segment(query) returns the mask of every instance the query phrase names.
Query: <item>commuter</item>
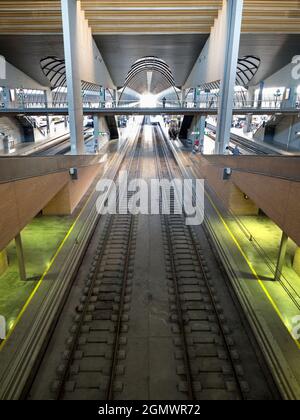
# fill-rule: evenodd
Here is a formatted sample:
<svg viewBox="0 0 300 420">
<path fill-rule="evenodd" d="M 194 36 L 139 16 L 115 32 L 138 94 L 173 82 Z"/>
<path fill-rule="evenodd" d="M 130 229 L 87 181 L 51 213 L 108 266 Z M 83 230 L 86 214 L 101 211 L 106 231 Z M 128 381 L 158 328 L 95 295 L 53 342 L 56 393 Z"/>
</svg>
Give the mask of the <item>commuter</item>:
<svg viewBox="0 0 300 420">
<path fill-rule="evenodd" d="M 241 154 L 239 149 L 237 145 L 236 145 L 233 150 L 232 154 L 235 156 L 237 156 Z"/>
<path fill-rule="evenodd" d="M 162 100 L 163 106 L 164 109 L 166 106 L 166 99 L 164 96 Z"/>
<path fill-rule="evenodd" d="M 197 138 L 194 143 L 193 149 L 192 153 L 193 151 L 193 154 L 196 154 L 199 150 L 199 141 Z"/>
<path fill-rule="evenodd" d="M 97 153 L 98 151 L 98 139 L 95 139 L 94 148 L 94 153 Z"/>
</svg>

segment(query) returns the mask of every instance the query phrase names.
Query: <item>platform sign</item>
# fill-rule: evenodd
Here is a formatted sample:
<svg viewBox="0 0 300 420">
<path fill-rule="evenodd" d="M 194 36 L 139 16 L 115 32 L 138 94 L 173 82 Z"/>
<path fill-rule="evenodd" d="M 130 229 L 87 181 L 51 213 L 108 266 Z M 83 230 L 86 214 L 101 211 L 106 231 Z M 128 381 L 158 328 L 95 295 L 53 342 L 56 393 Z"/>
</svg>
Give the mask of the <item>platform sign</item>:
<svg viewBox="0 0 300 420">
<path fill-rule="evenodd" d="M 6 62 L 5 57 L 4 57 L 0 55 L 0 79 L 4 80 L 5 78 L 6 80 Z"/>
<path fill-rule="evenodd" d="M 4 340 L 6 337 L 6 321 L 4 316 L 0 315 L 0 340 Z"/>
</svg>

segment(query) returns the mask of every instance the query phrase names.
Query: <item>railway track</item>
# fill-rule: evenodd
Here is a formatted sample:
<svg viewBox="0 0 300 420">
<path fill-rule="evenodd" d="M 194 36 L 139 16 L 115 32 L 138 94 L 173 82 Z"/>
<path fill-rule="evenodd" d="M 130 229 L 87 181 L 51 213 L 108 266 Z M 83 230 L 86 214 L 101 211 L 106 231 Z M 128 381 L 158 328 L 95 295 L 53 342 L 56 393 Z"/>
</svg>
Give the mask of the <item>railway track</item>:
<svg viewBox="0 0 300 420">
<path fill-rule="evenodd" d="M 178 373 L 183 379 L 179 386 L 187 393 L 188 399 L 193 400 L 202 399 L 242 399 L 247 398 L 248 385 L 245 380 L 239 356 L 218 299 L 217 293 L 211 281 L 211 276 L 203 253 L 195 234 L 190 226 L 186 226 L 184 216 L 179 214 L 174 214 L 174 190 L 171 199 L 171 214 L 162 216 L 162 225 L 169 282 L 171 319 L 173 320 L 174 341 L 183 364 L 178 366 Z M 168 150 L 162 141 L 156 141 L 157 159 L 157 168 L 160 179 L 173 179 L 174 175 L 170 167 Z M 159 138 L 159 132 L 155 138 Z"/>
<path fill-rule="evenodd" d="M 149 297 L 150 324 L 154 313 L 164 313 L 163 323 L 164 331 L 146 328 L 147 322 L 141 324 L 137 317 L 147 313 L 135 300 L 142 290 L 139 275 L 135 273 L 137 247 L 143 247 L 140 232 L 145 222 L 141 222 L 140 215 L 126 214 L 107 215 L 103 217 L 103 227 L 95 241 L 96 244 L 79 288 L 64 311 L 66 316 L 72 307 L 72 315 L 68 322 L 62 316 L 58 327 L 62 339 L 57 341 L 58 334 L 49 345 L 50 352 L 46 349 L 42 363 L 26 394 L 28 399 L 36 399 L 41 387 L 45 389 L 43 396 L 52 399 L 76 400 L 81 399 L 103 400 L 126 399 L 130 395 L 148 399 L 150 377 L 163 378 L 158 370 L 162 369 L 159 354 L 170 360 L 167 370 L 163 370 L 164 385 L 167 389 L 165 396 L 169 399 L 196 400 L 214 399 L 239 400 L 256 398 L 263 395 L 268 399 L 272 399 L 273 395 L 261 372 L 257 372 L 259 368 L 254 352 L 249 356 L 249 342 L 247 349 L 249 366 L 245 366 L 245 359 L 241 353 L 241 342 L 247 340 L 245 332 L 236 342 L 237 332 L 232 330 L 227 322 L 228 308 L 223 306 L 225 284 L 220 284 L 220 291 L 216 289 L 214 275 L 206 258 L 207 252 L 199 238 L 198 232 L 185 224 L 184 214 L 175 214 L 175 190 L 171 190 L 170 201 L 172 213 L 156 215 L 161 237 L 161 251 L 164 261 L 163 276 L 159 284 L 158 300 L 165 294 L 167 298 L 166 306 L 155 306 L 152 286 L 146 283 L 145 296 Z M 171 179 L 181 177 L 180 171 L 163 137 L 160 127 L 156 126 L 154 130 L 153 149 L 154 154 L 153 165 L 159 179 Z M 143 146 L 142 132 L 123 167 L 129 171 L 129 179 L 140 178 Z M 158 346 L 158 363 L 151 366 L 150 359 L 145 359 L 141 369 L 136 369 L 135 361 L 141 361 L 140 352 L 148 356 L 150 343 L 148 334 L 153 335 Z M 235 310 L 234 304 L 226 302 L 230 309 L 230 318 Z M 141 338 L 137 333 L 138 325 L 142 325 Z M 141 272 L 146 273 L 149 268 L 145 264 Z M 241 324 L 235 318 L 234 323 L 242 328 Z M 252 376 L 252 369 L 256 369 L 256 377 Z M 161 196 L 159 205 L 161 210 L 163 201 Z"/>
<path fill-rule="evenodd" d="M 76 307 L 76 312 L 70 334 L 64 354 L 64 360 L 57 368 L 57 378 L 52 385 L 53 399 L 90 399 L 113 400 L 114 392 L 122 390 L 122 384 L 117 379 L 123 368 L 120 364 L 124 356 L 124 351 L 122 347 L 126 345 L 126 338 L 124 334 L 129 327 L 125 324 L 128 320 L 128 301 L 130 303 L 132 267 L 134 255 L 137 224 L 136 216 L 129 214 L 109 215 L 102 234 L 82 292 L 81 300 Z M 141 132 L 130 162 L 130 178 L 138 178 L 140 166 Z"/>
</svg>

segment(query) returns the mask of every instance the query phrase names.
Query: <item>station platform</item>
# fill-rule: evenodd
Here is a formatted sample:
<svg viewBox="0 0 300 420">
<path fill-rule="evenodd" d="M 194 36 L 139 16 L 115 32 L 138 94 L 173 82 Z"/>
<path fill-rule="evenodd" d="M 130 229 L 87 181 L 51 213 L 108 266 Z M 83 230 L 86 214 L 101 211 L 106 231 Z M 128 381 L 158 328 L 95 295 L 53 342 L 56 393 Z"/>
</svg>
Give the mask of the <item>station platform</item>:
<svg viewBox="0 0 300 420">
<path fill-rule="evenodd" d="M 16 253 L 16 249 L 14 241 L 7 246 L 6 251 L 9 264 L 7 270 L 0 277 L 0 312 L 6 319 L 8 331 L 12 328 L 18 316 L 35 287 L 50 263 L 71 226 L 74 217 L 68 216 L 63 216 L 59 217 L 42 215 L 35 218 L 22 232 L 22 239 L 26 264 L 27 281 L 20 280 Z M 47 238 L 45 241 L 45 234 Z"/>
<path fill-rule="evenodd" d="M 238 140 L 239 138 L 244 139 L 249 142 L 250 141 L 254 146 L 256 145 L 259 147 L 265 148 L 271 155 L 273 151 L 274 153 L 275 154 L 279 154 L 285 156 L 291 156 L 295 155 L 300 154 L 300 150 L 298 153 L 295 151 L 292 153 L 283 149 L 278 145 L 268 143 L 253 139 L 253 133 L 251 132 L 245 133 L 243 129 L 233 127 L 231 128 L 231 132 L 233 135 L 233 142 L 235 139 L 235 135 Z M 214 119 L 210 118 L 207 119 L 208 124 L 208 128 L 212 128 L 216 129 L 216 123 Z M 249 154 L 249 149 L 245 152 L 241 151 L 242 154 Z M 231 145 L 235 146 L 235 144 L 231 142 Z M 251 151 L 250 154 L 252 154 Z"/>
<path fill-rule="evenodd" d="M 16 143 L 11 151 L 6 151 L 2 149 L 0 151 L 0 156 L 25 156 L 33 154 L 38 152 L 42 150 L 46 147 L 53 145 L 54 146 L 65 138 L 67 138 L 69 134 L 69 130 L 63 123 L 58 125 L 58 127 L 54 130 L 52 126 L 50 133 L 46 136 L 40 136 L 33 142 L 24 142 Z"/>
<path fill-rule="evenodd" d="M 288 151 L 283 149 L 278 143 L 278 145 L 260 141 L 255 139 L 253 139 L 253 134 L 252 132 L 246 133 L 241 129 L 236 128 L 232 128 L 231 131 L 234 134 L 244 139 L 253 141 L 253 143 L 262 146 L 266 147 L 271 150 L 269 151 L 274 151 L 274 152 L 284 156 L 291 156 L 295 155 L 300 154 L 300 151 L 292 153 Z"/>
</svg>

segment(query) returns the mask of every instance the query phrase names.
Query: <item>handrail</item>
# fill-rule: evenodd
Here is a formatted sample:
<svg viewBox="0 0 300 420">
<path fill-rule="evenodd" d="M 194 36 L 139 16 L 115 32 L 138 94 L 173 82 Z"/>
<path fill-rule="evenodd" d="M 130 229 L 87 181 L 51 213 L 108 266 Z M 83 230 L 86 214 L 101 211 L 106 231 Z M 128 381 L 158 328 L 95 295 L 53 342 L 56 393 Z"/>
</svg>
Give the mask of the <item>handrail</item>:
<svg viewBox="0 0 300 420">
<path fill-rule="evenodd" d="M 296 182 L 300 182 L 300 156 L 246 156 L 232 156 L 210 155 L 200 156 L 207 161 L 211 165 L 223 168 L 230 167 L 233 171 L 244 172 L 258 175 L 271 177 Z"/>
<path fill-rule="evenodd" d="M 243 101 L 233 100 L 233 108 L 236 110 L 249 110 L 249 113 L 252 109 L 261 110 L 272 110 L 280 112 L 286 110 L 300 110 L 300 101 L 293 104 L 289 101 L 285 100 L 277 101 L 273 100 L 253 101 Z M 173 108 L 196 109 L 218 109 L 219 105 L 219 98 L 217 98 L 212 102 L 211 100 L 189 101 L 181 101 L 177 100 L 171 101 L 165 101 L 161 100 L 157 102 L 157 106 L 152 108 Z M 1 109 L 4 110 L 19 110 L 18 111 L 34 109 L 53 109 L 68 108 L 68 102 L 39 102 L 13 101 L 15 102 L 2 103 Z M 109 101 L 105 102 L 99 101 L 85 101 L 83 104 L 83 108 L 97 109 L 122 108 L 141 108 L 141 102 L 138 100 L 123 100 L 119 101 Z"/>
<path fill-rule="evenodd" d="M 29 156 L 16 157 L 8 156 L 0 156 L 0 183 L 6 183 L 16 181 L 23 179 L 47 175 L 53 173 L 69 171 L 70 168 L 76 168 L 100 164 L 103 157 L 102 153 L 97 155 L 90 155 L 74 156 L 76 155 L 60 156 L 35 157 Z"/>
</svg>

